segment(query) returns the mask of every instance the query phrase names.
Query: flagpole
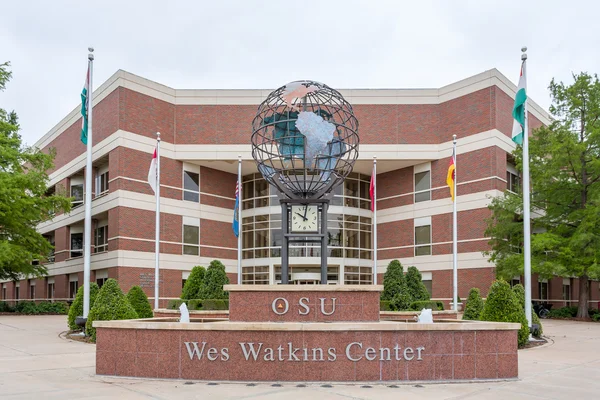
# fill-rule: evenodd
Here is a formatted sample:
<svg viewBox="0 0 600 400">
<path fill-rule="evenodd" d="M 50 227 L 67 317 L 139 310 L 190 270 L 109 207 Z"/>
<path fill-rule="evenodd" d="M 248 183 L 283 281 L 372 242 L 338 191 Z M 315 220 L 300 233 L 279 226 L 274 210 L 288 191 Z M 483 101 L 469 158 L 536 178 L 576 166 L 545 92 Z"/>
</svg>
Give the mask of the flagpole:
<svg viewBox="0 0 600 400">
<path fill-rule="evenodd" d="M 530 181 L 529 164 L 528 133 L 528 116 L 527 101 L 525 99 L 524 108 L 523 143 L 523 186 L 524 228 L 524 272 L 525 294 L 525 312 L 529 327 L 532 327 L 532 316 L 531 275 L 530 232 Z M 525 91 L 527 94 L 526 73 L 527 48 L 523 46 L 521 58 L 523 63 L 522 67 L 525 78 Z"/>
<path fill-rule="evenodd" d="M 160 271 L 159 266 L 160 244 L 160 143 L 161 141 L 159 132 L 157 132 L 156 159 L 157 164 L 156 169 L 156 191 L 155 195 L 156 199 L 155 232 L 155 276 L 154 309 L 159 309 L 159 287 L 160 277 L 159 275 Z"/>
<path fill-rule="evenodd" d="M 377 163 L 376 156 L 373 156 L 373 200 L 373 238 L 374 248 L 373 257 L 374 261 L 373 270 L 373 284 L 377 286 L 377 247 L 378 249 L 377 240 L 377 206 L 376 202 L 377 196 L 377 183 L 376 185 Z"/>
<path fill-rule="evenodd" d="M 453 159 L 454 169 L 453 192 L 454 196 L 453 203 L 453 308 L 455 312 L 458 312 L 458 304 L 457 300 L 458 296 L 457 265 L 457 258 L 458 254 L 457 249 L 457 176 L 456 149 L 457 135 L 453 135 Z"/>
<path fill-rule="evenodd" d="M 86 162 L 85 185 L 86 189 L 85 194 L 84 240 L 84 283 L 83 318 L 87 318 L 89 313 L 90 305 L 90 277 L 91 245 L 91 214 L 92 192 L 92 146 L 93 142 L 92 137 L 92 112 L 93 104 L 92 100 L 93 96 L 93 63 L 94 57 L 93 53 L 94 49 L 89 46 L 88 63 L 88 71 L 89 89 L 87 94 L 88 98 L 88 107 L 87 112 L 88 118 L 86 152 Z"/>
<path fill-rule="evenodd" d="M 237 283 L 240 284 L 242 283 L 242 219 L 241 215 L 242 207 L 242 156 L 238 155 L 238 205 L 238 226 L 237 249 Z"/>
</svg>

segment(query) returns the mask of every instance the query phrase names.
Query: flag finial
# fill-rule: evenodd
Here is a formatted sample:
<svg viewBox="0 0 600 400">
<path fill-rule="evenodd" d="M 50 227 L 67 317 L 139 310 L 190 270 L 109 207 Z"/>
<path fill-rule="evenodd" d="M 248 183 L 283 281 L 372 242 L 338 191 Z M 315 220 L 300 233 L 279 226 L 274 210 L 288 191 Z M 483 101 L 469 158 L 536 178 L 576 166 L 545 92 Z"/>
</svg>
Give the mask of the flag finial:
<svg viewBox="0 0 600 400">
<path fill-rule="evenodd" d="M 94 54 L 93 56 L 94 48 L 92 47 L 88 47 L 88 51 L 90 52 L 88 55 L 88 60 L 93 61 L 94 59 Z"/>
<path fill-rule="evenodd" d="M 521 58 L 524 62 L 527 58 L 527 55 L 526 50 L 527 52 L 527 47 L 525 46 L 524 45 L 521 49 L 521 50 L 523 54 L 522 53 Z"/>
</svg>

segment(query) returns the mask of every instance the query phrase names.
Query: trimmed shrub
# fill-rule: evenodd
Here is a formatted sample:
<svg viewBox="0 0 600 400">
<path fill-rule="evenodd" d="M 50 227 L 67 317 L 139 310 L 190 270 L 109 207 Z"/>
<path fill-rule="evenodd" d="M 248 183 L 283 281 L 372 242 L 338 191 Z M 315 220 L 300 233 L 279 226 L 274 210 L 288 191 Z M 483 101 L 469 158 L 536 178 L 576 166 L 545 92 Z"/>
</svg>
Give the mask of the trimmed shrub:
<svg viewBox="0 0 600 400">
<path fill-rule="evenodd" d="M 228 292 L 223 291 L 223 286 L 229 283 L 229 279 L 226 274 L 224 265 L 219 260 L 212 260 L 206 272 L 200 290 L 199 296 L 195 297 L 197 299 L 228 299 Z"/>
<path fill-rule="evenodd" d="M 83 302 L 84 288 L 82 285 L 78 290 L 75 298 L 69 309 L 68 314 L 68 326 L 70 330 L 78 330 L 81 328 L 75 324 L 76 317 L 83 315 Z M 93 306 L 99 290 L 99 286 L 93 281 L 90 285 L 90 310 Z"/>
<path fill-rule="evenodd" d="M 398 260 L 394 260 L 389 263 L 386 271 L 383 278 L 383 283 L 384 289 L 381 295 L 381 300 L 392 301 L 395 296 L 402 291 L 406 292 L 405 279 L 403 271 L 403 267 Z"/>
<path fill-rule="evenodd" d="M 187 303 L 188 310 L 201 310 L 203 305 L 203 300 L 199 299 L 190 299 L 192 300 L 188 300 Z"/>
<path fill-rule="evenodd" d="M 225 299 L 207 299 L 203 300 L 199 300 L 202 302 L 202 310 L 228 310 L 229 308 L 229 300 Z"/>
<path fill-rule="evenodd" d="M 550 310 L 548 316 L 550 318 L 572 318 L 576 317 L 577 313 L 577 307 L 561 307 L 563 308 L 554 309 Z"/>
<path fill-rule="evenodd" d="M 0 301 L 0 312 L 15 312 L 15 308 L 5 301 Z"/>
<path fill-rule="evenodd" d="M 153 318 L 153 312 L 149 302 L 148 298 L 140 286 L 135 285 L 131 288 L 127 294 L 127 298 L 129 302 L 132 306 L 136 312 L 139 318 Z"/>
<path fill-rule="evenodd" d="M 595 314 L 592 316 L 592 320 L 596 322 L 600 322 L 600 314 Z"/>
<path fill-rule="evenodd" d="M 39 311 L 34 301 L 21 301 L 19 302 L 18 302 L 15 308 L 16 312 L 29 315 L 39 314 Z"/>
<path fill-rule="evenodd" d="M 519 300 L 512 290 L 507 282 L 500 280 L 496 280 L 491 286 L 489 292 L 481 317 L 481 321 L 506 322 L 521 323 L 521 328 L 518 333 L 518 342 L 519 346 L 523 346 L 528 342 L 529 334 L 529 328 L 525 314 Z"/>
<path fill-rule="evenodd" d="M 537 330 L 534 326 L 532 326 L 532 332 L 531 332 L 533 336 L 538 338 L 543 335 L 543 328 L 540 320 L 537 314 L 533 310 L 532 306 L 532 325 L 537 325 L 538 326 Z M 513 292 L 517 297 L 524 311 L 525 305 L 525 290 L 523 284 L 518 284 L 512 287 Z"/>
<path fill-rule="evenodd" d="M 390 303 L 391 307 L 393 311 L 401 311 L 410 309 L 411 299 L 407 291 L 405 282 L 403 282 L 398 293 L 395 294 Z"/>
<path fill-rule="evenodd" d="M 422 301 L 426 301 L 430 300 L 430 294 L 425 286 L 422 281 L 422 276 L 416 267 L 412 266 L 408 268 L 405 280 L 409 296 L 413 302 Z"/>
<path fill-rule="evenodd" d="M 39 302 L 37 306 L 39 313 L 55 314 L 64 315 L 68 314 L 69 309 L 66 303 L 62 302 Z"/>
<path fill-rule="evenodd" d="M 484 307 L 484 303 L 480 295 L 480 288 L 471 288 L 468 296 L 464 314 L 462 320 L 479 320 Z"/>
<path fill-rule="evenodd" d="M 413 311 L 420 311 L 423 309 L 432 309 L 432 311 L 440 311 L 444 310 L 444 307 L 443 302 L 439 301 L 435 301 L 429 300 L 427 301 L 416 301 L 411 303 L 409 309 Z"/>
<path fill-rule="evenodd" d="M 194 266 L 189 276 L 184 285 L 181 296 L 181 299 L 185 300 L 196 299 L 200 298 L 200 290 L 203 283 L 206 272 L 205 268 L 201 266 Z M 177 308 L 180 306 L 178 304 Z"/>
<path fill-rule="evenodd" d="M 380 311 L 392 311 L 390 301 L 385 300 L 381 300 L 380 303 Z"/>
<path fill-rule="evenodd" d="M 588 309 L 588 313 L 589 317 L 593 319 L 595 315 L 596 315 L 600 314 L 600 310 L 598 309 L 590 309 L 592 308 Z"/>
<path fill-rule="evenodd" d="M 93 326 L 93 321 L 119 320 L 134 319 L 138 318 L 138 315 L 123 293 L 115 279 L 109 278 L 104 284 L 98 293 L 95 300 L 94 304 L 89 313 L 86 325 L 86 334 L 91 337 L 92 342 L 96 342 L 96 330 Z"/>
<path fill-rule="evenodd" d="M 188 304 L 188 300 L 174 299 L 170 300 L 169 300 L 167 305 L 167 309 L 174 310 L 178 310 L 181 304 L 184 303 Z"/>
</svg>

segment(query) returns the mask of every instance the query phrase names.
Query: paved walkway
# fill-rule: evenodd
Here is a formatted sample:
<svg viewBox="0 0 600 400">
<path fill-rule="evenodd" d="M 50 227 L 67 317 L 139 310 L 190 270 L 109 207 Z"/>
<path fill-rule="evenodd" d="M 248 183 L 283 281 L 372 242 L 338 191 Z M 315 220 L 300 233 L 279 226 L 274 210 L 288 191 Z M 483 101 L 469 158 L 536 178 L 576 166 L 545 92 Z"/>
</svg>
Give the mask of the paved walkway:
<svg viewBox="0 0 600 400">
<path fill-rule="evenodd" d="M 600 391 L 600 323 L 588 323 L 544 320 L 544 332 L 554 342 L 547 346 L 519 351 L 520 380 L 515 382 L 459 384 L 400 385 L 393 388 L 382 385 L 374 385 L 369 388 L 353 385 L 333 385 L 329 389 L 315 383 L 304 387 L 283 383 L 281 387 L 272 387 L 270 383 L 251 386 L 244 384 L 225 384 L 213 385 L 205 383 L 187 384 L 183 381 L 166 381 L 95 377 L 95 346 L 63 339 L 58 335 L 66 329 L 66 316 L 12 316 L 0 315 L 0 398 L 7 399 L 222 399 L 405 399 L 587 399 L 598 398 Z"/>
</svg>

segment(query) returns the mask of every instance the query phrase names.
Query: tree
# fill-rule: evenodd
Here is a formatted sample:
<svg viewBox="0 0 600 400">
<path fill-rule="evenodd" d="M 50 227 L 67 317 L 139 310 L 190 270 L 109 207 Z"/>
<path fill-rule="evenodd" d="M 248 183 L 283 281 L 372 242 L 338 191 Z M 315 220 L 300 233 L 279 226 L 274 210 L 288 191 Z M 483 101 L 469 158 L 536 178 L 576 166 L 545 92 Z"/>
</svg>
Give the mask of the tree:
<svg viewBox="0 0 600 400">
<path fill-rule="evenodd" d="M 391 301 L 396 294 L 400 292 L 403 286 L 405 286 L 405 280 L 404 276 L 403 267 L 398 260 L 394 260 L 389 263 L 383 278 L 383 284 L 384 288 L 381 294 L 381 300 L 387 301 Z"/>
<path fill-rule="evenodd" d="M 479 320 L 484 306 L 483 300 L 480 295 L 480 288 L 471 288 L 467 301 L 464 314 L 462 320 Z"/>
<path fill-rule="evenodd" d="M 80 286 L 78 290 L 75 298 L 69 309 L 68 314 L 68 325 L 71 330 L 77 330 L 81 328 L 74 323 L 78 316 L 83 316 L 83 298 L 84 286 Z M 96 297 L 99 290 L 100 290 L 98 284 L 93 281 L 90 285 L 90 306 L 93 306 Z"/>
<path fill-rule="evenodd" d="M 93 306 L 89 312 L 86 324 L 86 334 L 91 337 L 92 341 L 96 342 L 96 330 L 93 326 L 94 321 L 120 320 L 131 319 L 138 319 L 137 313 L 124 294 L 115 279 L 111 278 L 107 280 L 99 291 L 94 302 Z"/>
<path fill-rule="evenodd" d="M 200 299 L 200 290 L 203 283 L 206 272 L 205 268 L 201 266 L 194 266 L 188 278 L 185 283 L 182 291 L 181 298 L 183 300 Z"/>
<path fill-rule="evenodd" d="M 224 265 L 219 260 L 212 260 L 208 268 L 201 286 L 199 295 L 201 299 L 228 299 L 228 292 L 223 291 L 223 286 L 229 283 L 229 279 L 226 274 Z"/>
<path fill-rule="evenodd" d="M 427 289 L 422 281 L 422 277 L 420 273 L 416 267 L 412 266 L 408 268 L 405 278 L 408 294 L 412 302 L 419 301 L 426 301 L 430 300 L 430 295 Z"/>
<path fill-rule="evenodd" d="M 523 346 L 528 342 L 529 334 L 529 328 L 525 313 L 518 300 L 507 282 L 501 280 L 497 280 L 491 285 L 480 319 L 483 321 L 506 322 L 521 323 L 521 328 L 518 333 L 518 342 L 519 346 Z"/>
<path fill-rule="evenodd" d="M 546 278 L 554 275 L 579 277 L 579 292 L 577 318 L 588 318 L 587 306 L 589 298 L 589 279 L 600 278 L 600 83 L 597 76 L 582 73 L 573 75 L 574 82 L 570 85 L 552 80 L 549 87 L 552 99 L 550 111 L 554 118 L 552 123 L 535 131 L 530 141 L 530 173 L 533 192 L 532 199 L 532 232 L 540 232 L 531 236 L 532 271 Z M 503 196 L 495 199 L 491 203 L 492 216 L 488 222 L 487 236 L 492 238 L 490 242 L 492 250 L 487 253 L 496 265 L 498 277 L 508 278 L 523 273 L 523 255 L 519 253 L 523 239 L 522 212 L 522 199 L 517 195 L 507 193 Z M 519 146 L 514 152 L 517 168 L 522 170 L 522 150 Z"/>
<path fill-rule="evenodd" d="M 148 298 L 140 286 L 135 285 L 132 286 L 127 294 L 127 299 L 132 306 L 136 312 L 139 318 L 153 318 L 153 312 L 149 302 Z"/>
<path fill-rule="evenodd" d="M 47 271 L 43 263 L 51 253 L 53 247 L 36 229 L 38 224 L 51 218 L 58 211 L 67 211 L 71 208 L 69 199 L 59 194 L 48 194 L 48 176 L 46 172 L 53 167 L 54 151 L 46 155 L 37 149 L 26 147 L 21 140 L 17 116 L 14 111 L 8 112 L 0 108 L 0 279 L 17 280 L 26 275 L 40 277 L 46 275 Z M 0 65 L 0 91 L 3 91 L 11 76 L 9 69 L 10 64 L 6 62 Z"/>
</svg>

